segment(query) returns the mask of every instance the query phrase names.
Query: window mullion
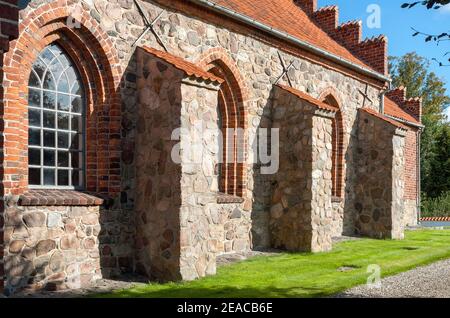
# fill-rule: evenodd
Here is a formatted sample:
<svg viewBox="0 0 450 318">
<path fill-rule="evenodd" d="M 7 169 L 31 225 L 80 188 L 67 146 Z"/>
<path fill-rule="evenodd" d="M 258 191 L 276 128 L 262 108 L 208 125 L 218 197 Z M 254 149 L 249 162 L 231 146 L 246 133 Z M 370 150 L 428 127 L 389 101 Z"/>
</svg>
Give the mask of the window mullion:
<svg viewBox="0 0 450 318">
<path fill-rule="evenodd" d="M 41 89 L 40 94 L 40 103 L 41 107 L 40 114 L 40 164 L 41 166 L 39 170 L 40 170 L 40 184 L 43 185 L 44 183 L 44 168 L 43 170 L 44 162 L 44 147 L 43 149 L 44 141 L 43 118 L 44 117 L 43 106 L 43 92 Z M 41 86 L 42 89 L 43 84 L 43 80 Z"/>
<path fill-rule="evenodd" d="M 50 45 L 39 56 L 36 63 L 42 64 L 42 78 L 32 69 L 33 75 L 39 79 L 39 87 L 34 87 L 37 82 L 33 76 L 33 87 L 28 87 L 39 91 L 39 106 L 27 106 L 40 112 L 39 127 L 29 125 L 29 130 L 39 131 L 39 146 L 28 145 L 28 149 L 36 149 L 40 154 L 39 165 L 29 164 L 29 169 L 33 169 L 33 173 L 39 172 L 39 179 L 35 178 L 29 187 L 36 188 L 54 188 L 69 189 L 80 188 L 80 183 L 84 186 L 84 178 L 86 164 L 84 155 L 85 149 L 85 109 L 84 90 L 82 84 L 79 80 L 79 74 L 70 60 L 57 45 Z M 44 132 L 48 133 L 49 137 L 53 133 L 53 147 L 47 147 Z M 48 101 L 53 103 L 49 109 L 45 108 L 44 97 L 45 92 L 51 92 Z M 49 124 L 47 129 L 44 115 L 45 110 L 47 115 L 53 115 L 54 124 Z M 46 185 L 45 171 L 54 177 L 53 185 Z M 44 82 L 47 75 L 50 81 L 54 81 L 54 88 L 48 82 L 50 89 L 44 87 Z M 68 92 L 61 92 L 64 88 L 58 84 L 63 78 L 67 84 Z M 81 109 L 74 113 L 71 105 L 75 99 Z M 71 149 L 72 136 L 76 137 L 78 146 L 76 150 Z M 73 94 L 72 89 L 77 84 L 80 88 L 81 94 Z M 73 130 L 72 122 L 75 118 L 79 120 L 77 130 Z M 79 162 L 77 167 L 73 167 L 74 159 L 71 154 L 76 155 Z M 40 60 L 42 56 L 51 59 L 49 63 Z M 72 173 L 77 174 L 78 183 L 74 185 L 74 179 Z M 61 148 L 58 142 L 61 138 L 63 147 L 67 144 L 67 148 Z M 45 154 L 50 155 L 49 162 L 45 162 Z M 30 157 L 31 151 L 28 158 L 35 160 L 30 162 L 37 163 L 35 157 Z M 58 106 L 59 99 L 63 97 L 61 101 L 61 111 Z M 64 59 L 64 64 L 60 61 Z M 68 77 L 71 72 L 71 78 Z"/>
</svg>

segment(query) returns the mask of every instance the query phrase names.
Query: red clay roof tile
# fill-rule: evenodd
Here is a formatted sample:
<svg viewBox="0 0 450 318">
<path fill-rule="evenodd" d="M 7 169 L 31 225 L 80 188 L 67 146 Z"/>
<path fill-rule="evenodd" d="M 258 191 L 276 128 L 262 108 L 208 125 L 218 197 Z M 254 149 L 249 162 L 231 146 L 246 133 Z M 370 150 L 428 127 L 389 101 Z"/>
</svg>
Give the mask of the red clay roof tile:
<svg viewBox="0 0 450 318">
<path fill-rule="evenodd" d="M 384 106 L 384 113 L 387 115 L 401 119 L 411 123 L 420 125 L 421 123 L 411 115 L 404 110 L 396 103 L 391 99 L 387 97 L 385 97 Z"/>
<path fill-rule="evenodd" d="M 404 125 L 394 120 L 389 118 L 370 108 L 361 108 L 361 110 L 366 112 L 373 116 L 385 121 L 398 128 L 405 129 L 403 130 L 408 130 L 408 128 Z"/>
<path fill-rule="evenodd" d="M 142 48 L 148 53 L 161 59 L 170 64 L 174 67 L 182 71 L 189 76 L 195 76 L 195 77 L 220 83 L 224 82 L 223 80 L 209 72 L 205 71 L 196 65 L 183 59 L 182 58 L 163 51 L 158 50 L 145 46 Z"/>
<path fill-rule="evenodd" d="M 316 24 L 313 21 L 304 11 L 295 4 L 293 0 L 210 0 L 218 5 L 226 8 L 274 28 L 278 30 L 286 33 L 310 44 L 363 67 L 374 70 L 368 65 L 357 57 L 346 48 L 336 41 Z"/>
<path fill-rule="evenodd" d="M 291 87 L 290 87 L 283 85 L 277 84 L 277 86 L 286 91 L 300 98 L 301 99 L 306 101 L 314 105 L 320 109 L 328 111 L 337 112 L 339 109 L 333 106 L 327 104 L 319 100 L 314 98 L 307 94 Z"/>
</svg>

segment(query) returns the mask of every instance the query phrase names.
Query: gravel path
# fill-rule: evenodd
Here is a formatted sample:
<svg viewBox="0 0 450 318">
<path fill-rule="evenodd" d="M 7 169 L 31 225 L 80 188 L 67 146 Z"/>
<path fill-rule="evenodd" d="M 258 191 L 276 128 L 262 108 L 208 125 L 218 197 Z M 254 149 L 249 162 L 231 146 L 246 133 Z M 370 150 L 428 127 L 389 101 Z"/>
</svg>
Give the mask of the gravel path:
<svg viewBox="0 0 450 318">
<path fill-rule="evenodd" d="M 421 267 L 393 276 L 385 278 L 381 280 L 381 288 L 370 288 L 364 285 L 353 288 L 333 297 L 342 298 L 420 298 L 450 298 L 450 259 L 446 260 L 437 262 L 427 266 Z"/>
</svg>

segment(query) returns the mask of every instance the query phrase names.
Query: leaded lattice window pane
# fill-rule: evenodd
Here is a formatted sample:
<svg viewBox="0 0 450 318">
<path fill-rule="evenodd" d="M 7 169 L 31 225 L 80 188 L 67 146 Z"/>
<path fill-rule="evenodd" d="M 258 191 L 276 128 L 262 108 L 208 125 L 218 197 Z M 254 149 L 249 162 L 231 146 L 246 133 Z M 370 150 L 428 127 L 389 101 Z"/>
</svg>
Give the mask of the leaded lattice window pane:
<svg viewBox="0 0 450 318">
<path fill-rule="evenodd" d="M 56 44 L 52 44 L 42 51 L 33 65 L 30 75 L 29 82 L 28 114 L 29 120 L 29 150 L 28 154 L 29 164 L 29 187 L 50 187 L 79 189 L 84 187 L 85 171 L 85 107 L 84 102 L 85 98 L 82 84 L 78 71 L 68 55 Z"/>
</svg>

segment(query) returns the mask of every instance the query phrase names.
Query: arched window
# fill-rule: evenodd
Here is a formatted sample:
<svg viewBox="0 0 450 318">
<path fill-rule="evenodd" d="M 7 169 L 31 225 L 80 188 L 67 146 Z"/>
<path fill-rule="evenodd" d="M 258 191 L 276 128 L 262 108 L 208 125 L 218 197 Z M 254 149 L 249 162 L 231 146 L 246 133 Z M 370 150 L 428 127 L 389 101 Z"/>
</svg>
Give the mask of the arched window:
<svg viewBox="0 0 450 318">
<path fill-rule="evenodd" d="M 224 79 L 219 92 L 218 103 L 218 128 L 222 131 L 223 145 L 221 154 L 222 158 L 221 162 L 218 166 L 217 172 L 219 180 L 219 191 L 226 194 L 242 196 L 243 192 L 243 173 L 245 157 L 244 130 L 243 114 L 241 114 L 239 92 L 237 81 L 225 65 L 218 60 L 211 63 L 208 71 L 221 78 Z"/>
<path fill-rule="evenodd" d="M 342 197 L 342 186 L 343 154 L 343 134 L 342 119 L 342 115 L 339 110 L 332 122 L 332 188 L 332 197 Z M 323 102 L 331 106 L 333 106 L 339 109 L 339 104 L 335 98 L 330 94 L 324 98 Z"/>
<path fill-rule="evenodd" d="M 29 177 L 29 187 L 34 187 L 79 189 L 84 187 L 85 172 L 85 99 L 83 87 L 78 71 L 69 57 L 58 44 L 51 44 L 42 51 L 34 63 L 31 70 L 28 87 L 29 94 L 28 101 L 29 132 L 28 151 Z"/>
</svg>

